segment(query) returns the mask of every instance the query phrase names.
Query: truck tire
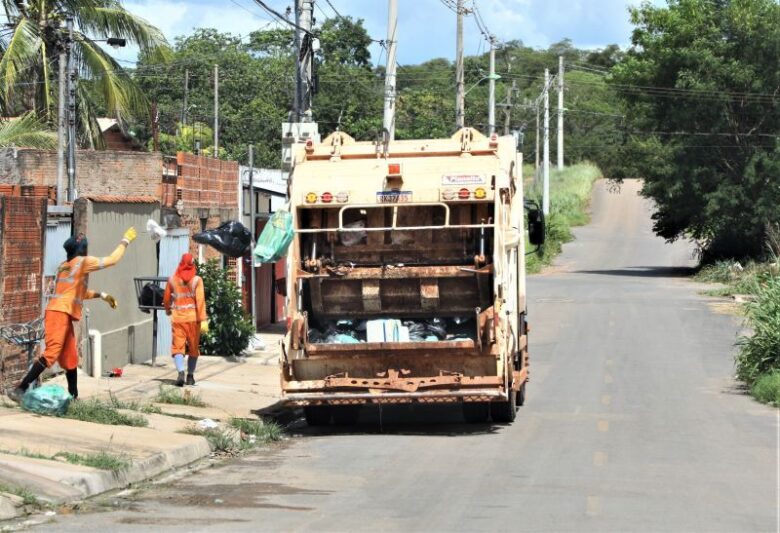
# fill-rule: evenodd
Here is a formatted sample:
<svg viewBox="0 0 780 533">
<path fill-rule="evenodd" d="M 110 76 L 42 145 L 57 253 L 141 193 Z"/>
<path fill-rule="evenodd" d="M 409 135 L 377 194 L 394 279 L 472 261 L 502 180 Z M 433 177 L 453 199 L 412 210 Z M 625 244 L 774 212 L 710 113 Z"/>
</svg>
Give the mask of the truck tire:
<svg viewBox="0 0 780 533">
<path fill-rule="evenodd" d="M 487 422 L 490 411 L 490 402 L 464 402 L 462 405 L 464 419 L 468 423 L 483 423 Z"/>
<path fill-rule="evenodd" d="M 528 382 L 524 382 L 516 394 L 516 402 L 517 406 L 523 406 L 525 401 L 526 389 L 526 383 Z"/>
<path fill-rule="evenodd" d="M 343 406 L 337 406 L 332 409 L 333 421 L 335 425 L 346 426 L 355 425 L 359 419 L 360 411 L 360 405 L 345 405 Z"/>
<path fill-rule="evenodd" d="M 310 426 L 326 426 L 330 424 L 331 418 L 331 407 L 327 405 L 304 406 L 304 412 L 307 423 Z"/>
<path fill-rule="evenodd" d="M 491 414 L 493 421 L 499 423 L 512 423 L 516 417 L 516 405 L 517 393 L 510 390 L 509 399 L 503 402 L 491 402 L 490 406 Z"/>
</svg>

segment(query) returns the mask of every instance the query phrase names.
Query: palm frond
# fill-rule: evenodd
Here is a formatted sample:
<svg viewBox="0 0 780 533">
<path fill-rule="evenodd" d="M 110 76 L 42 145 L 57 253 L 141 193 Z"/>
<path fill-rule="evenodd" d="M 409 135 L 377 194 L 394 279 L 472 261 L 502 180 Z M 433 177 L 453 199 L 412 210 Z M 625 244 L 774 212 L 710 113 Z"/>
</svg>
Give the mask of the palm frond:
<svg viewBox="0 0 780 533">
<path fill-rule="evenodd" d="M 162 32 L 156 27 L 144 19 L 127 11 L 120 3 L 109 0 L 105 0 L 105 6 L 79 11 L 79 26 L 84 31 L 102 38 L 113 37 L 124 38 L 137 45 L 143 53 L 148 54 L 160 62 L 168 61 L 172 56 L 172 52 Z"/>
<path fill-rule="evenodd" d="M 3 97 L 6 105 L 10 100 L 20 72 L 28 68 L 34 61 L 40 49 L 41 41 L 37 27 L 29 19 L 21 18 L 17 22 L 11 37 L 0 61 L 0 76 L 3 86 Z"/>
<path fill-rule="evenodd" d="M 46 129 L 46 125 L 32 112 L 29 112 L 17 118 L 7 119 L 0 120 L 0 147 L 5 147 L 13 145 L 33 148 L 48 149 L 55 149 L 58 141 L 55 133 Z"/>
<path fill-rule="evenodd" d="M 92 80 L 99 89 L 104 101 L 104 105 L 110 113 L 125 116 L 147 112 L 149 104 L 147 99 L 139 87 L 112 57 L 92 41 L 78 32 L 75 37 L 76 44 L 75 51 L 82 71 L 86 78 Z"/>
</svg>

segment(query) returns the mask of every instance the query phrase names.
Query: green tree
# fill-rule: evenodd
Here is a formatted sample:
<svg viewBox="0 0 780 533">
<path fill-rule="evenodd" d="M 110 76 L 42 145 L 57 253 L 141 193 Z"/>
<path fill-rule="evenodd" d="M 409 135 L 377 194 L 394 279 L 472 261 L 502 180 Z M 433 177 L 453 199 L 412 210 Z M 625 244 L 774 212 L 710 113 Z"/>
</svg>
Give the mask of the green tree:
<svg viewBox="0 0 780 533">
<path fill-rule="evenodd" d="M 224 356 L 238 356 L 246 349 L 255 330 L 251 320 L 246 314 L 241 303 L 241 294 L 233 281 L 229 279 L 227 270 L 220 267 L 217 260 L 211 260 L 205 263 L 197 263 L 198 275 L 203 279 L 206 302 L 207 313 L 209 317 L 209 331 L 201 340 L 201 349 L 203 353 Z"/>
<path fill-rule="evenodd" d="M 633 46 L 623 61 L 613 68 L 612 84 L 626 102 L 628 118 L 623 136 L 621 162 L 609 169 L 612 177 L 645 177 L 643 194 L 655 202 L 654 229 L 661 237 L 671 240 L 689 235 L 703 243 L 707 257 L 761 255 L 766 224 L 780 219 L 780 189 L 776 183 L 780 167 L 780 146 L 777 135 L 780 118 L 777 96 L 780 79 L 777 56 L 780 49 L 780 4 L 773 0 L 671 0 L 665 9 L 644 5 L 630 11 L 635 28 L 632 39 Z"/>
<path fill-rule="evenodd" d="M 0 120 L 0 147 L 16 146 L 47 149 L 52 149 L 56 147 L 57 141 L 56 135 L 51 131 L 47 130 L 45 124 L 37 118 L 33 112 L 29 112 L 17 118 Z"/>
<path fill-rule="evenodd" d="M 7 21 L 7 29 L 0 36 L 0 75 L 2 82 L 0 93 L 0 104 L 5 116 L 32 111 L 51 124 L 56 118 L 57 78 L 60 51 L 64 46 L 66 35 L 64 23 L 66 17 L 73 17 L 75 24 L 73 51 L 80 77 L 77 90 L 79 132 L 84 140 L 91 143 L 100 141 L 100 133 L 96 123 L 96 109 L 102 109 L 119 118 L 148 114 L 148 101 L 128 74 L 95 40 L 111 37 L 122 38 L 136 45 L 145 53 L 161 61 L 168 57 L 169 52 L 163 34 L 148 22 L 126 10 L 118 0 L 30 0 L 25 2 L 14 0 L 3 0 L 2 5 Z"/>
</svg>

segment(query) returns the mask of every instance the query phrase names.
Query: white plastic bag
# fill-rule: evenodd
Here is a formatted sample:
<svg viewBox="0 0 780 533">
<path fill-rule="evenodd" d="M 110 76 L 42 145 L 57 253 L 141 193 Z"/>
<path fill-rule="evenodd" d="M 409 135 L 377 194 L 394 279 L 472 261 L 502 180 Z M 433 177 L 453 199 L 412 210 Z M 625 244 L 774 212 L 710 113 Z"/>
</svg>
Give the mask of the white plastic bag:
<svg viewBox="0 0 780 533">
<path fill-rule="evenodd" d="M 167 235 L 167 231 L 163 228 L 155 221 L 153 219 L 149 219 L 146 226 L 147 232 L 154 243 L 158 243 L 161 239 Z"/>
</svg>

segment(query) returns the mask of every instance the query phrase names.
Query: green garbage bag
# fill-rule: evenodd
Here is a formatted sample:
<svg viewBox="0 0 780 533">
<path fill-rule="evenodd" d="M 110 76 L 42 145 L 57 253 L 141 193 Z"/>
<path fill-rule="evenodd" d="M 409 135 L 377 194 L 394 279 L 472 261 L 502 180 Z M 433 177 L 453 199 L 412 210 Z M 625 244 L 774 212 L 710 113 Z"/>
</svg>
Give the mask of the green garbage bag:
<svg viewBox="0 0 780 533">
<path fill-rule="evenodd" d="M 255 263 L 270 263 L 275 262 L 285 256 L 288 248 L 294 237 L 293 221 L 290 212 L 285 209 L 278 209 L 271 217 L 259 237 L 254 251 Z"/>
<path fill-rule="evenodd" d="M 60 416 L 65 414 L 72 399 L 71 395 L 59 385 L 50 384 L 28 390 L 24 395 L 22 401 L 22 406 L 25 410 L 44 415 L 51 415 Z"/>
</svg>

